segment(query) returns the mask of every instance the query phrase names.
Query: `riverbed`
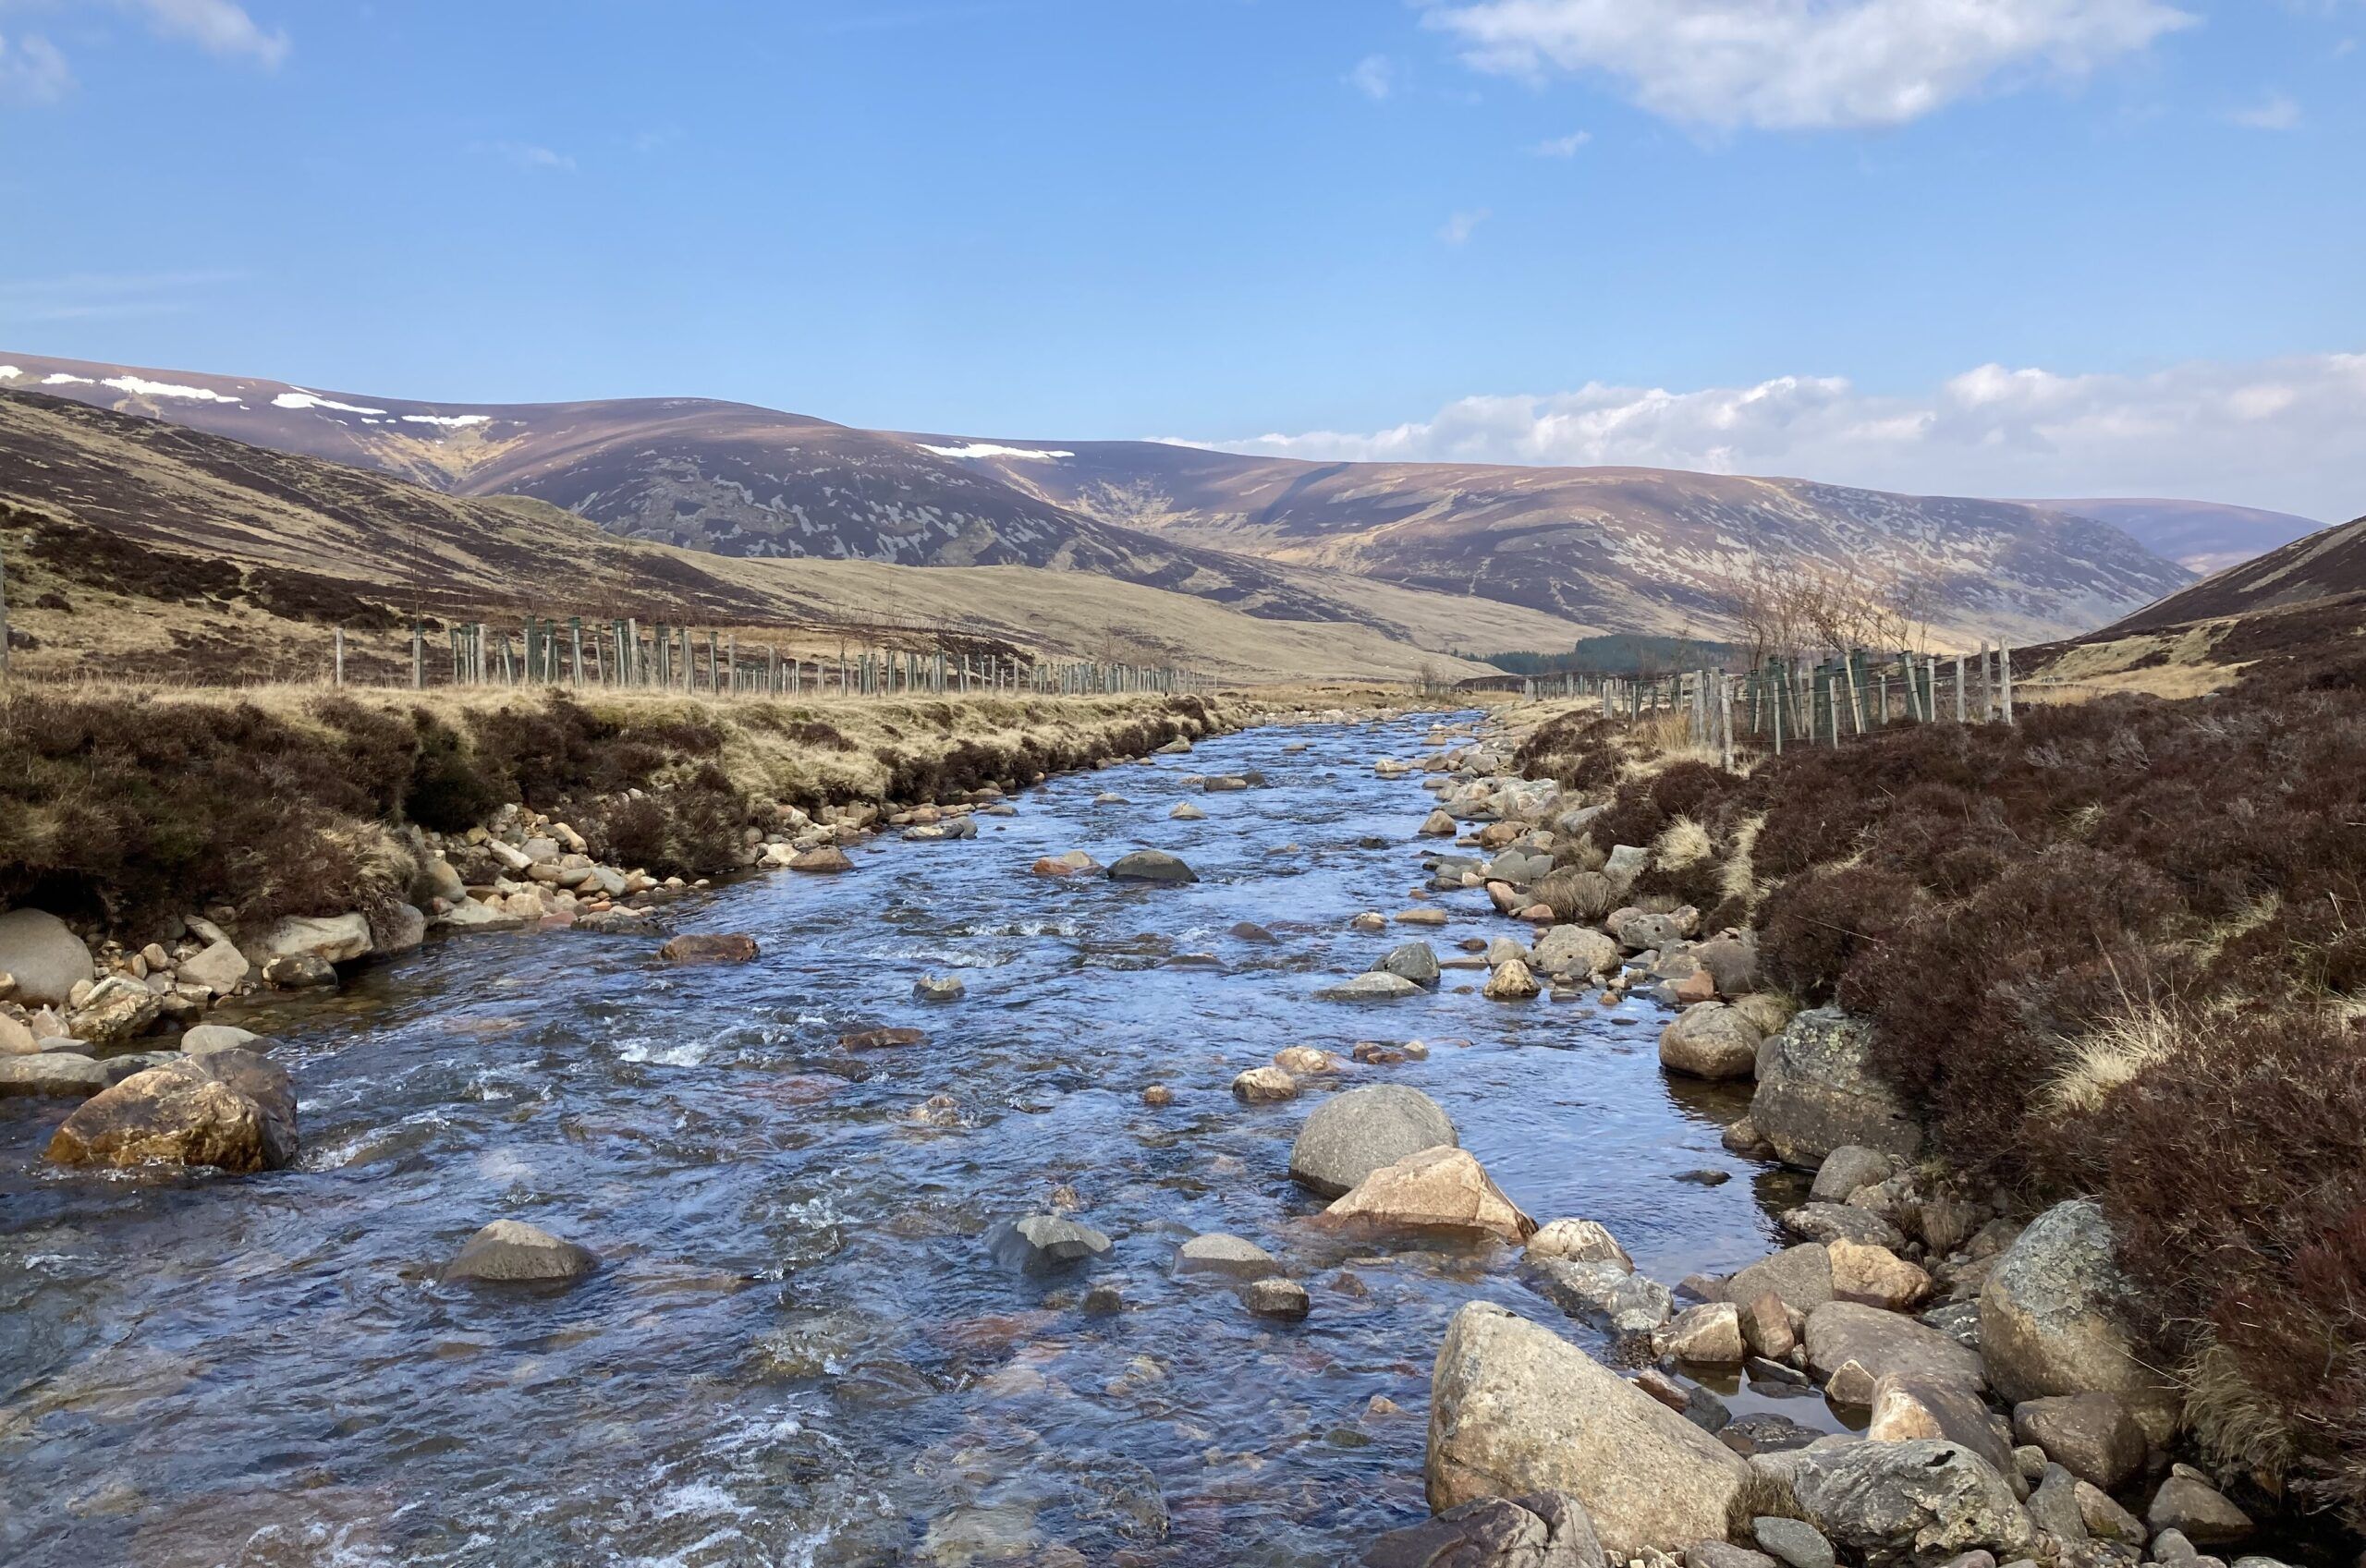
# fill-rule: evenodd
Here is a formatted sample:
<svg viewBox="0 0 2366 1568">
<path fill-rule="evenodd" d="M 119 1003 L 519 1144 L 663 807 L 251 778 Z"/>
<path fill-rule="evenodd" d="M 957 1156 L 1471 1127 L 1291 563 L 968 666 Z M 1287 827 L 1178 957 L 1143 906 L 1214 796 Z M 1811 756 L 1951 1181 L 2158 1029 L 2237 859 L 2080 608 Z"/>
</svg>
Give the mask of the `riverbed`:
<svg viewBox="0 0 2366 1568">
<path fill-rule="evenodd" d="M 1319 1096 L 1357 1083 L 1404 1082 L 1436 1098 L 1497 1183 L 1533 1217 L 1600 1220 L 1656 1279 L 1730 1270 L 1764 1255 L 1798 1182 L 1721 1149 L 1734 1092 L 1666 1079 L 1653 1049 L 1665 1013 L 1646 1001 L 1488 1002 L 1481 971 L 1449 970 L 1435 995 L 1359 1006 L 1315 997 L 1396 944 L 1518 934 L 1476 892 L 1438 896 L 1447 927 L 1356 932 L 1351 916 L 1413 906 L 1432 795 L 1370 764 L 1419 753 L 1433 720 L 1259 730 L 1024 791 L 971 842 L 874 842 L 850 875 L 753 877 L 674 906 L 675 930 L 750 932 L 763 955 L 747 966 L 668 967 L 644 937 L 519 933 L 451 940 L 361 974 L 332 999 L 279 1003 L 238 1021 L 272 1035 L 299 1088 L 304 1153 L 294 1170 L 244 1179 L 53 1173 L 37 1157 L 63 1106 L 0 1103 L 0 1561 L 24 1566 L 250 1564 L 1332 1564 L 1378 1533 L 1421 1518 L 1428 1372 L 1447 1319 L 1469 1299 L 1495 1299 L 1599 1349 L 1603 1341 L 1521 1283 L 1511 1250 L 1390 1248 L 1310 1227 L 1321 1203 L 1286 1179 L 1288 1142 Z M 601 1270 L 567 1291 L 447 1287 L 437 1270 L 477 1226 L 506 1216 L 594 1247 Z M 1167 1278 L 1175 1246 L 1209 1230 L 1262 1244 L 1312 1295 L 1303 1323 L 1252 1318 L 1223 1285 Z M 1026 1279 L 996 1264 L 981 1238 L 995 1220 L 1069 1202 L 1115 1248 L 1067 1275 Z M 1243 1107 L 1227 1086 L 1286 1045 L 1351 1046 L 1421 1039 L 1427 1059 L 1347 1068 L 1294 1102 Z M 1036 857 L 1082 848 L 1105 862 L 1136 846 L 1181 855 L 1202 881 L 1175 889 L 1028 875 Z M 873 1025 L 923 1029 L 922 1045 L 852 1054 L 840 1036 Z M 1186 777 L 1253 769 L 1265 787 L 1204 796 Z M 911 992 L 922 974 L 958 974 L 967 997 L 931 1004 Z M 1120 1281 L 1127 1310 L 1087 1317 L 1084 1285 Z M 1828 1425 L 1821 1400 L 1791 1400 L 1784 1414 Z M 1189 798 L 1208 820 L 1168 819 Z"/>
</svg>

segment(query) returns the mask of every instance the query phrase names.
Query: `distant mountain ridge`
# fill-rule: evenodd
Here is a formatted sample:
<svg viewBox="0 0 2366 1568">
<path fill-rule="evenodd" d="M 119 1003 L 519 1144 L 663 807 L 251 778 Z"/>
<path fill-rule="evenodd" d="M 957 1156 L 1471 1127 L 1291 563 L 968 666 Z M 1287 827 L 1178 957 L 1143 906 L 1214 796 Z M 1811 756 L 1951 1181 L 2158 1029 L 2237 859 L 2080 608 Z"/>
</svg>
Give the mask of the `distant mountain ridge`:
<svg viewBox="0 0 2366 1568">
<path fill-rule="evenodd" d="M 2030 501 L 2026 504 L 2091 518 L 2122 529 L 2153 553 L 2177 563 L 2205 577 L 2256 557 L 2323 528 L 2323 522 L 2295 515 L 2226 504 L 2153 498 L 2092 498 Z"/>
<path fill-rule="evenodd" d="M 2104 522 L 2020 503 L 1898 495 L 1805 481 L 1642 469 L 1298 462 L 1140 442 L 1032 442 L 867 431 L 741 404 L 677 397 L 511 406 L 435 403 L 314 389 L 276 382 L 0 354 L 0 383 L 165 419 L 267 447 L 390 472 L 457 495 L 524 494 L 572 511 L 622 536 L 736 556 L 869 560 L 920 565 L 1021 565 L 1079 572 L 1206 598 L 1266 619 L 1360 621 L 1402 632 L 1410 601 L 1370 602 L 1383 588 L 1500 608 L 1543 648 L 1602 631 L 1690 636 L 1724 629 L 1723 589 L 1751 558 L 1805 558 L 1916 582 L 1928 590 L 1934 633 L 1948 640 L 2043 640 L 2104 624 L 2189 583 L 2192 575 Z M 1455 647 L 1497 652 L 1511 627 L 1490 611 Z"/>
</svg>

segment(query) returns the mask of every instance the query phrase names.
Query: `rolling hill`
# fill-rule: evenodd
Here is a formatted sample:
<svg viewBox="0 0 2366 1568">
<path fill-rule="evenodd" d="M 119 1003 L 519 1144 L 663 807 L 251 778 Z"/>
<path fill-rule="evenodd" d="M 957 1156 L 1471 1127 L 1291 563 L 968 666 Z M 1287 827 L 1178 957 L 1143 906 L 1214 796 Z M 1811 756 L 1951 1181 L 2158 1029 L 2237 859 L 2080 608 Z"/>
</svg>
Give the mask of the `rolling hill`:
<svg viewBox="0 0 2366 1568">
<path fill-rule="evenodd" d="M 921 569 L 872 562 L 733 558 L 616 536 L 533 498 L 453 496 L 404 479 L 44 395 L 0 392 L 0 531 L 18 669 L 37 675 L 106 675 L 252 681 L 317 674 L 326 664 L 330 626 L 346 627 L 357 676 L 380 679 L 408 669 L 409 619 L 489 621 L 514 628 L 521 615 L 607 617 L 738 629 L 741 643 L 825 656 L 845 643 L 970 650 L 1189 665 L 1223 679 L 1462 676 L 1488 671 L 1357 622 L 1250 615 L 1207 599 L 1078 573 L 1009 565 Z M 1383 590 L 1372 605 L 1447 615 L 1417 594 Z M 1507 608 L 1502 636 L 1538 633 Z"/>
<path fill-rule="evenodd" d="M 2030 501 L 2028 504 L 2092 519 L 2120 529 L 2155 554 L 2176 561 L 2199 575 L 2214 574 L 2319 530 L 2324 524 L 2295 515 L 2223 504 L 2165 499 L 2088 499 Z"/>
<path fill-rule="evenodd" d="M 1400 639 L 1473 651 L 1559 648 L 1592 632 L 1698 634 L 1724 629 L 1723 588 L 1751 559 L 1816 559 L 1915 586 L 1945 641 L 2034 640 L 2086 630 L 2186 585 L 2191 576 L 2107 525 L 2023 504 L 1891 494 L 1802 481 L 1639 469 L 1316 463 L 1244 457 L 1156 443 L 1020 442 L 867 431 L 739 404 L 680 398 L 504 406 L 427 403 L 299 387 L 285 383 L 12 355 L 0 357 L 0 382 L 306 456 L 379 469 L 459 496 L 523 495 L 570 510 L 623 537 L 748 559 L 862 560 L 936 567 L 1026 565 L 1206 598 L 1261 619 L 1357 622 Z"/>
</svg>

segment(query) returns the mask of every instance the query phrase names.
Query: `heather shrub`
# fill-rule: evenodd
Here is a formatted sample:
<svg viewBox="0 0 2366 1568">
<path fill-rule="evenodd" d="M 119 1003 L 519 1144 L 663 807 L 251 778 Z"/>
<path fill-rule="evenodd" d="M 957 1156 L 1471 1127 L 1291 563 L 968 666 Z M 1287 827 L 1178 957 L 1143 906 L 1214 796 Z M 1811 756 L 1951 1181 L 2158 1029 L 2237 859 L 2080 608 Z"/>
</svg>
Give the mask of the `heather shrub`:
<svg viewBox="0 0 2366 1568">
<path fill-rule="evenodd" d="M 1818 1006 L 1830 1002 L 1854 962 L 1869 949 L 1877 949 L 1891 941 L 1921 902 L 1916 885 L 1900 874 L 1860 867 L 1811 872 L 1784 883 L 1770 895 L 1761 915 L 1760 971 L 1774 986 Z"/>
</svg>

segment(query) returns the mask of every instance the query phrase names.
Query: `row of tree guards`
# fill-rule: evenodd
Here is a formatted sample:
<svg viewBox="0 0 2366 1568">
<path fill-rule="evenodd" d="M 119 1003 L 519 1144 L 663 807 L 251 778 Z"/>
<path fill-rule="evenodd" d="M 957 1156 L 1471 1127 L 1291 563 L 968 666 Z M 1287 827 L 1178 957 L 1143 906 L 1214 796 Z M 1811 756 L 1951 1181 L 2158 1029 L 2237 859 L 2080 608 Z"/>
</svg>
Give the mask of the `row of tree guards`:
<svg viewBox="0 0 2366 1568">
<path fill-rule="evenodd" d="M 1838 745 L 1845 735 L 1864 735 L 1895 722 L 2015 723 L 2011 649 L 1982 647 L 1977 653 L 1943 655 L 1856 650 L 1819 660 L 1772 657 L 1747 674 L 1701 669 L 1653 677 L 1572 675 L 1529 679 L 1529 696 L 1600 697 L 1604 716 L 1635 719 L 1677 711 L 1687 714 L 1692 745 L 1717 748 L 1729 769 L 1743 737 L 1780 754 L 1787 745 Z"/>
<path fill-rule="evenodd" d="M 1188 670 L 1116 662 L 1056 662 L 1007 656 L 845 647 L 835 662 L 782 656 L 776 645 L 739 651 L 735 634 L 659 623 L 644 628 L 631 617 L 587 626 L 581 616 L 562 621 L 528 617 L 517 632 L 478 622 L 447 626 L 440 659 L 431 661 L 425 626 L 416 621 L 410 626 L 410 685 L 423 690 L 440 667 L 453 684 L 467 686 L 547 686 L 793 697 L 967 694 L 975 691 L 1073 695 L 1165 693 L 1211 689 L 1214 683 Z M 334 632 L 335 684 L 346 685 L 345 635 L 342 627 Z"/>
</svg>

